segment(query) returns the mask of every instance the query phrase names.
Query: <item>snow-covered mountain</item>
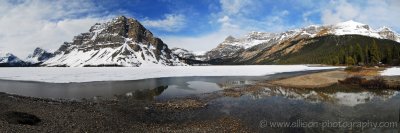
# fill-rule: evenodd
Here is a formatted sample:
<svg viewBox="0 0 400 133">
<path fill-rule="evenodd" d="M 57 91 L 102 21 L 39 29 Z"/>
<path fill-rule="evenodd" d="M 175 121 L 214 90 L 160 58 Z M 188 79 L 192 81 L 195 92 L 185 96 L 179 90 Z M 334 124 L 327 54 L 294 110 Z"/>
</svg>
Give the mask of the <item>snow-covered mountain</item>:
<svg viewBox="0 0 400 133">
<path fill-rule="evenodd" d="M 196 52 L 190 51 L 186 49 L 182 48 L 178 48 L 176 47 L 171 49 L 172 53 L 177 56 L 184 60 L 190 59 L 191 60 L 196 60 L 201 61 L 205 60 L 204 53 L 200 52 Z"/>
<path fill-rule="evenodd" d="M 33 64 L 38 64 L 42 63 L 46 61 L 50 58 L 53 57 L 53 53 L 48 52 L 45 50 L 41 48 L 37 47 L 33 52 L 32 54 L 28 55 L 28 56 L 25 60 L 25 61 L 30 63 Z"/>
<path fill-rule="evenodd" d="M 386 27 L 375 29 L 370 28 L 368 25 L 357 22 L 351 20 L 349 21 L 343 22 L 332 25 L 325 25 L 321 26 L 317 25 L 312 25 L 302 28 L 279 33 L 252 32 L 244 36 L 245 37 L 236 38 L 229 36 L 221 43 L 215 48 L 209 51 L 205 54 L 208 60 L 215 59 L 223 59 L 232 58 L 238 56 L 242 56 L 243 60 L 245 60 L 257 56 L 260 51 L 272 53 L 278 51 L 270 48 L 275 45 L 312 38 L 330 35 L 342 36 L 343 35 L 359 35 L 381 39 L 386 39 L 395 41 L 400 43 L 400 35 L 394 31 Z M 269 49 L 268 52 L 264 50 Z M 281 48 L 277 48 L 281 50 Z"/>
<path fill-rule="evenodd" d="M 13 66 L 23 66 L 27 65 L 24 61 L 20 59 L 16 56 L 10 53 L 1 52 L 0 50 L 0 66 L 8 66 L 6 67 Z"/>
<path fill-rule="evenodd" d="M 193 52 L 186 49 L 180 48 L 174 47 L 176 48 L 171 48 L 171 52 L 177 56 L 182 58 L 189 59 L 195 59 L 195 54 Z"/>
<path fill-rule="evenodd" d="M 111 20 L 111 21 L 104 23 L 98 23 L 91 27 L 89 31 L 74 37 L 72 42 L 66 42 L 55 52 L 53 57 L 44 62 L 42 65 L 49 66 L 66 66 L 73 67 L 96 66 L 129 66 L 133 67 L 146 66 L 164 66 L 187 65 L 179 61 L 179 60 L 171 51 L 165 43 L 161 39 L 154 37 L 152 33 L 136 20 L 131 18 L 128 18 L 121 16 Z"/>
</svg>

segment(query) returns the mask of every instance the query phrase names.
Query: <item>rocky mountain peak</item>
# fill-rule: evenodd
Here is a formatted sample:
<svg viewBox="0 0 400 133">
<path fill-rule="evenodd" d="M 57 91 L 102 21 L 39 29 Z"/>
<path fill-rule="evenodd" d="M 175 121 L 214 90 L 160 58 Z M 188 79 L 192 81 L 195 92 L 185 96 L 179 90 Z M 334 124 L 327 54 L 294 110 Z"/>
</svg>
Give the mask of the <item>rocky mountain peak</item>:
<svg viewBox="0 0 400 133">
<path fill-rule="evenodd" d="M 28 57 L 26 59 L 27 62 L 34 64 L 41 63 L 47 60 L 52 57 L 53 57 L 53 53 L 48 52 L 45 50 L 39 47 L 35 48 L 35 49 L 32 54 L 28 55 Z"/>
<path fill-rule="evenodd" d="M 33 53 L 32 56 L 36 56 L 41 54 L 47 51 L 45 51 L 45 50 L 39 47 L 35 48 Z"/>
<path fill-rule="evenodd" d="M 156 64 L 173 65 L 179 63 L 175 61 L 176 57 L 174 57 L 167 45 L 160 39 L 156 37 L 139 22 L 135 19 L 123 16 L 119 16 L 105 23 L 97 23 L 90 27 L 89 32 L 78 34 L 80 35 L 74 37 L 73 41 L 64 43 L 55 53 L 56 55 L 66 55 L 72 52 L 78 54 L 85 55 L 86 60 L 81 59 L 77 59 L 79 63 L 75 63 L 77 60 L 72 61 L 72 56 L 70 62 L 66 63 L 59 63 L 64 62 L 66 57 L 58 57 L 56 62 L 55 58 L 45 62 L 45 64 L 53 64 L 57 66 L 95 66 L 99 65 L 114 66 L 140 66 L 145 62 L 145 64 Z M 96 61 L 88 63 L 87 62 L 97 56 L 103 61 Z M 106 55 L 111 55 L 107 59 L 103 59 Z M 88 55 L 89 52 L 95 52 Z M 107 53 L 99 53 L 105 51 Z M 156 60 L 149 60 L 154 58 Z M 161 64 L 160 60 L 163 60 Z"/>
<path fill-rule="evenodd" d="M 160 49 L 163 47 L 164 43 L 161 39 L 154 37 L 152 33 L 144 27 L 141 23 L 136 20 L 132 18 L 127 18 L 124 16 L 120 16 L 115 18 L 108 22 L 101 24 L 102 23 L 97 23 L 91 27 L 88 33 L 83 33 L 75 37 L 72 44 L 93 44 L 102 45 L 107 44 L 112 47 L 121 46 L 125 42 L 125 38 L 129 38 L 133 42 L 139 43 L 150 44 Z"/>
<path fill-rule="evenodd" d="M 172 53 L 178 56 L 179 57 L 187 59 L 193 59 L 195 58 L 195 54 L 194 56 L 193 52 L 183 48 L 178 48 L 176 47 L 171 49 Z"/>
<path fill-rule="evenodd" d="M 0 50 L 0 57 L 5 57 L 14 56 L 14 55 L 10 53 L 2 52 Z"/>
<path fill-rule="evenodd" d="M 392 40 L 399 42 L 400 42 L 400 37 L 396 32 L 391 30 L 391 29 L 387 27 L 383 27 L 378 30 L 378 34 L 384 38 Z"/>
<path fill-rule="evenodd" d="M 369 25 L 354 21 L 355 20 L 348 20 L 350 21 L 341 22 L 334 25 L 332 26 L 336 29 L 340 29 L 353 30 L 363 30 L 363 29 L 367 30 L 371 30 L 371 27 L 370 29 Z"/>
<path fill-rule="evenodd" d="M 251 32 L 248 34 L 246 36 L 248 40 L 256 39 L 257 40 L 265 40 L 269 38 L 270 38 L 270 36 L 274 35 L 274 33 L 260 32 L 252 31 L 254 32 Z"/>
<path fill-rule="evenodd" d="M 234 37 L 230 35 L 231 36 L 226 37 L 224 41 L 224 42 L 229 43 L 231 43 L 236 41 L 236 37 L 235 39 Z"/>
<path fill-rule="evenodd" d="M 394 32 L 388 27 L 384 26 L 380 28 L 377 30 L 381 32 L 387 31 L 391 31 Z"/>
<path fill-rule="evenodd" d="M 10 53 L 5 52 L 1 52 L 0 50 L 0 67 L 7 66 L 5 67 L 16 66 L 26 66 L 27 64 L 16 56 Z"/>
<path fill-rule="evenodd" d="M 362 24 L 364 23 L 357 22 L 353 20 L 349 20 L 347 21 L 346 21 L 335 24 L 335 26 L 341 27 L 354 26 L 358 27 L 369 26 L 366 24 Z"/>
</svg>

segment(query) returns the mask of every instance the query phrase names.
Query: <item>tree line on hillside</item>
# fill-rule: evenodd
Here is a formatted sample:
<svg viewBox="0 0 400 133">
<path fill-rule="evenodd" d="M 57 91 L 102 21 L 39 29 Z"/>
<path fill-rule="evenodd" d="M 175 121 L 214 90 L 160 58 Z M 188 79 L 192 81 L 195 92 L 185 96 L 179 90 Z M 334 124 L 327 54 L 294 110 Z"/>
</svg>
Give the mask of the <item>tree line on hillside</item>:
<svg viewBox="0 0 400 133">
<path fill-rule="evenodd" d="M 397 46 L 381 46 L 380 48 L 374 39 L 371 44 L 367 44 L 363 47 L 358 43 L 354 45 L 347 45 L 344 47 L 340 47 L 340 48 L 338 52 L 340 53 L 332 59 L 330 64 L 335 65 L 343 64 L 346 65 L 377 65 L 381 64 L 392 65 L 398 65 L 399 63 L 399 47 Z"/>
<path fill-rule="evenodd" d="M 337 37 L 333 36 L 321 37 L 316 41 L 306 45 L 300 50 L 297 52 L 286 55 L 281 57 L 277 56 L 275 63 L 280 64 L 318 64 L 341 65 L 371 65 L 400 65 L 400 44 L 396 42 L 389 40 L 379 39 L 353 35 L 351 36 L 341 36 Z"/>
</svg>

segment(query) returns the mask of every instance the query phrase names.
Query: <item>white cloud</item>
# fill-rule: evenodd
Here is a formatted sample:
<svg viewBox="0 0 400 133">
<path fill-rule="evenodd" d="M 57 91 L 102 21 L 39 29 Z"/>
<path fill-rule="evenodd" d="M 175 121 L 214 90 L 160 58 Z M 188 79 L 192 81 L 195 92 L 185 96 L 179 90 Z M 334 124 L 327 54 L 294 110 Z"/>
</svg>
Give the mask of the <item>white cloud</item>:
<svg viewBox="0 0 400 133">
<path fill-rule="evenodd" d="M 222 23 L 226 23 L 230 21 L 230 18 L 227 16 L 223 16 L 222 18 L 218 19 L 218 22 Z"/>
<path fill-rule="evenodd" d="M 219 34 L 222 32 L 216 32 L 205 35 L 194 37 L 188 37 L 172 36 L 168 36 L 162 37 L 162 39 L 170 48 L 177 47 L 183 48 L 197 52 L 203 51 L 207 51 L 214 47 L 218 44 L 223 41 L 226 36 L 225 34 Z"/>
<path fill-rule="evenodd" d="M 267 16 L 264 20 L 267 28 L 264 28 L 271 32 L 280 32 L 284 31 L 289 30 L 290 25 L 286 25 L 285 22 L 286 17 L 288 16 L 290 12 L 286 10 L 282 10 L 284 11 L 277 11 L 273 12 L 270 16 Z"/>
<path fill-rule="evenodd" d="M 242 35 L 246 32 L 239 28 L 224 28 L 219 30 L 205 35 L 199 36 L 193 36 L 189 37 L 185 36 L 165 36 L 161 37 L 162 39 L 170 48 L 174 47 L 178 47 L 183 48 L 197 52 L 203 51 L 207 51 L 213 48 L 214 48 L 220 43 L 229 35 L 238 36 Z"/>
<path fill-rule="evenodd" d="M 197 52 L 209 51 L 210 49 L 214 48 L 220 43 L 228 36 L 231 35 L 236 36 L 240 36 L 248 32 L 248 30 L 244 30 L 243 28 L 233 24 L 231 24 L 231 19 L 227 16 L 225 16 L 221 18 L 216 21 L 221 24 L 221 25 L 220 29 L 201 36 L 162 36 L 162 39 L 170 48 L 174 47 L 178 47 L 183 48 Z"/>
<path fill-rule="evenodd" d="M 96 17 L 92 16 L 80 17 L 82 13 L 95 12 L 94 5 L 88 1 L 44 1 L 29 0 L 18 3 L 0 0 L 0 29 L 3 29 L 0 33 L 0 46 L 3 51 L 10 52 L 22 58 L 24 58 L 34 50 L 34 48 L 39 46 L 48 50 L 56 50 L 64 41 L 72 41 L 73 36 L 89 30 L 90 26 L 97 22 L 104 20 L 106 17 Z"/>
<path fill-rule="evenodd" d="M 251 4 L 251 1 L 247 0 L 220 0 L 221 6 L 223 10 L 223 12 L 229 15 L 238 15 L 244 8 L 245 10 L 244 6 L 245 7 L 250 4 Z"/>
<path fill-rule="evenodd" d="M 215 47 L 224 40 L 227 36 L 231 35 L 236 37 L 240 37 L 252 31 L 276 31 L 287 30 L 288 26 L 283 23 L 284 19 L 290 12 L 286 10 L 276 10 L 273 14 L 267 15 L 263 18 L 258 19 L 250 18 L 249 15 L 253 14 L 262 7 L 259 1 L 241 0 L 220 0 L 221 10 L 220 12 L 214 13 L 211 16 L 211 20 L 210 24 L 215 24 L 219 25 L 219 29 L 204 35 L 196 36 L 163 36 L 162 39 L 171 47 L 179 47 L 188 49 L 194 51 L 207 51 Z"/>
<path fill-rule="evenodd" d="M 149 20 L 147 19 L 142 22 L 146 27 L 155 28 L 166 31 L 173 32 L 179 31 L 183 28 L 185 27 L 185 16 L 181 14 L 166 14 L 164 19 L 156 20 Z"/>
<path fill-rule="evenodd" d="M 359 21 L 363 23 L 368 24 L 374 27 L 388 26 L 398 30 L 400 29 L 400 25 L 397 24 L 400 22 L 400 14 L 397 12 L 400 12 L 400 1 L 396 0 L 369 0 L 362 3 L 358 3 L 354 1 L 341 0 L 339 1 L 334 1 L 328 4 L 330 6 L 322 7 L 321 12 L 321 21 L 325 24 L 332 24 L 349 20 Z"/>
<path fill-rule="evenodd" d="M 212 14 L 211 17 L 211 21 L 208 23 L 214 25 L 219 25 L 219 29 L 216 30 L 203 35 L 195 36 L 170 36 L 166 35 L 161 37 L 164 42 L 170 47 L 179 47 L 191 50 L 196 52 L 203 51 L 207 51 L 215 47 L 224 40 L 227 36 L 231 35 L 236 36 L 240 36 L 244 34 L 250 30 L 245 27 L 241 27 L 244 26 L 239 24 L 242 22 L 239 22 L 237 17 L 245 14 L 249 12 L 250 8 L 244 8 L 251 5 L 253 1 L 243 0 L 220 0 L 220 4 L 222 9 L 220 12 Z"/>
<path fill-rule="evenodd" d="M 204 35 L 196 36 L 162 36 L 163 41 L 171 47 L 179 47 L 191 50 L 197 52 L 203 51 L 207 51 L 215 47 L 225 39 L 228 35 L 237 36 L 241 36 L 250 31 L 249 27 L 243 25 L 245 20 L 244 16 L 254 10 L 257 6 L 254 5 L 254 1 L 244 0 L 220 0 L 220 4 L 222 9 L 220 12 L 210 15 L 213 17 L 209 24 L 215 24 L 219 25 L 219 29 Z M 252 8 L 246 8 L 250 6 Z"/>
<path fill-rule="evenodd" d="M 353 5 L 344 0 L 340 0 L 342 1 L 331 1 L 329 5 L 333 5 L 333 6 L 322 11 L 322 20 L 324 24 L 333 24 L 348 20 L 353 19 L 359 14 L 359 7 L 356 6 L 358 5 Z"/>
<path fill-rule="evenodd" d="M 218 19 L 217 22 L 223 25 L 221 25 L 222 27 L 222 29 L 234 28 L 238 28 L 238 25 L 232 24 L 231 20 L 229 16 L 223 16 L 223 17 Z"/>
</svg>

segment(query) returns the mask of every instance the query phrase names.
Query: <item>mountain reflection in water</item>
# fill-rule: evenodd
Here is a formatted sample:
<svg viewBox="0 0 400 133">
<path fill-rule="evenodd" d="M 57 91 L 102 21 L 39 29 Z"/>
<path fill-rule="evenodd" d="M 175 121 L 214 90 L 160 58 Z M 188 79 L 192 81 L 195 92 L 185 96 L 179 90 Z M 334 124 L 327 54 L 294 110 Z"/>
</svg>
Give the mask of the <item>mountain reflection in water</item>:
<svg viewBox="0 0 400 133">
<path fill-rule="evenodd" d="M 330 87 L 318 89 L 310 89 L 288 88 L 278 86 L 272 87 L 266 87 L 262 90 L 257 93 L 255 93 L 248 95 L 254 99 L 259 99 L 261 98 L 274 96 L 277 97 L 281 97 L 294 100 L 303 100 L 312 103 L 328 102 L 329 103 L 342 105 L 349 106 L 354 106 L 376 100 L 382 100 L 384 101 L 390 99 L 395 96 L 399 95 L 399 91 L 393 90 L 389 90 L 371 91 L 360 88 L 356 88 L 338 89 L 344 86 L 336 85 Z"/>
</svg>

